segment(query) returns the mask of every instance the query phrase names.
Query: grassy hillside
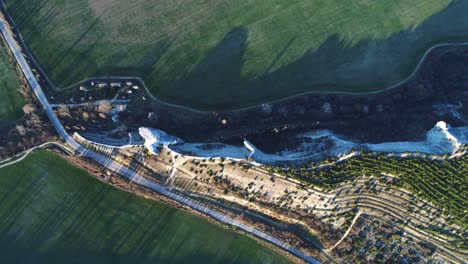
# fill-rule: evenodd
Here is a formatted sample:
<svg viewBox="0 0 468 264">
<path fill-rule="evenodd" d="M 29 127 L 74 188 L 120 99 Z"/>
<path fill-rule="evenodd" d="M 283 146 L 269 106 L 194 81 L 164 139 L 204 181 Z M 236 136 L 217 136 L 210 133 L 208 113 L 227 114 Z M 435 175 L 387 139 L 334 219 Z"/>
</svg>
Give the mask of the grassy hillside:
<svg viewBox="0 0 468 264">
<path fill-rule="evenodd" d="M 397 179 L 391 184 L 398 187 L 402 186 L 412 191 L 420 197 L 437 205 L 444 209 L 448 215 L 452 216 L 453 220 L 463 227 L 468 227 L 468 221 L 466 210 L 468 203 L 466 199 L 468 196 L 468 154 L 460 158 L 446 161 L 431 161 L 426 159 L 412 158 L 401 159 L 382 156 L 375 157 L 368 154 L 364 154 L 359 157 L 354 157 L 344 162 L 336 164 L 332 166 L 319 169 L 305 171 L 301 168 L 292 168 L 287 174 L 292 177 L 296 178 L 308 183 L 329 189 L 333 189 L 337 184 L 354 179 L 361 176 L 373 176 L 377 177 L 384 173 L 397 176 Z"/>
<path fill-rule="evenodd" d="M 2 45 L 0 45 L 0 125 L 4 122 L 14 120 L 22 116 L 23 113 L 22 108 L 25 102 L 24 98 L 18 90 L 19 86 L 17 79 L 16 73 Z"/>
<path fill-rule="evenodd" d="M 40 151 L 29 157 L 24 161 L 0 170 L 0 263 L 7 263 L 288 263 L 289 261 L 276 253 L 263 247 L 251 239 L 214 225 L 200 218 L 153 201 L 146 200 L 135 195 L 122 191 L 100 182 L 79 169 L 72 166 L 66 161 L 49 152 Z"/>
<path fill-rule="evenodd" d="M 169 101 L 204 109 L 221 109 L 241 107 L 307 91 L 331 91 L 364 92 L 378 90 L 402 80 L 410 74 L 428 48 L 438 43 L 453 41 L 464 41 L 468 39 L 467 0 L 397 0 L 393 1 L 343 0 L 211 0 L 195 1 L 173 0 L 49 0 L 8 0 L 7 6 L 31 49 L 52 80 L 59 86 L 66 86 L 89 76 L 104 75 L 136 75 L 144 78 L 154 95 Z"/>
</svg>

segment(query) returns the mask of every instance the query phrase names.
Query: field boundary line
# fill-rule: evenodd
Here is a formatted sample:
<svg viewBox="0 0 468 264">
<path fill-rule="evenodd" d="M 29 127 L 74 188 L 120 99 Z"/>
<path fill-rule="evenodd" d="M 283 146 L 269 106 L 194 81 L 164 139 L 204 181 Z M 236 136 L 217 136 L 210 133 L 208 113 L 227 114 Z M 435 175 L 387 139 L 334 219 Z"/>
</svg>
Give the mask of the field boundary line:
<svg viewBox="0 0 468 264">
<path fill-rule="evenodd" d="M 59 143 L 55 142 L 46 142 L 37 146 L 30 148 L 19 153 L 14 156 L 1 161 L 0 162 L 0 168 L 3 168 L 14 164 L 20 162 L 26 158 L 34 151 L 38 149 L 43 149 L 52 145 L 56 146 L 60 148 L 69 154 L 73 154 L 71 150 L 70 150 L 65 146 Z"/>
</svg>

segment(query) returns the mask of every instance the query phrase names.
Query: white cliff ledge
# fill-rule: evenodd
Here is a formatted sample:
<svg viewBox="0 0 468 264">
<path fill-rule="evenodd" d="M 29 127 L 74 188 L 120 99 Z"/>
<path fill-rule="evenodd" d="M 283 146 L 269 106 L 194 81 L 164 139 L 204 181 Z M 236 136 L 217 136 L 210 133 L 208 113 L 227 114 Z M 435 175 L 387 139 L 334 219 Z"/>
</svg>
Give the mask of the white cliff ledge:
<svg viewBox="0 0 468 264">
<path fill-rule="evenodd" d="M 235 146 L 219 143 L 191 143 L 185 142 L 162 131 L 157 129 L 141 127 L 138 131 L 145 141 L 144 145 L 150 153 L 154 154 L 158 153 L 157 147 L 165 147 L 175 152 L 201 158 L 213 158 L 220 157 L 236 159 L 246 159 L 251 158 L 257 162 L 262 163 L 292 162 L 312 160 L 330 156 L 339 157 L 356 150 L 363 149 L 373 152 L 396 153 L 408 153 L 417 152 L 440 155 L 445 154 L 453 154 L 464 144 L 468 144 L 468 126 L 464 127 L 452 128 L 443 121 L 439 121 L 426 135 L 426 140 L 415 142 L 388 142 L 376 144 L 360 144 L 340 138 L 328 130 L 318 130 L 296 136 L 305 139 L 314 139 L 305 141 L 294 149 L 286 150 L 272 154 L 264 153 L 247 140 L 244 140 L 243 146 Z"/>
</svg>

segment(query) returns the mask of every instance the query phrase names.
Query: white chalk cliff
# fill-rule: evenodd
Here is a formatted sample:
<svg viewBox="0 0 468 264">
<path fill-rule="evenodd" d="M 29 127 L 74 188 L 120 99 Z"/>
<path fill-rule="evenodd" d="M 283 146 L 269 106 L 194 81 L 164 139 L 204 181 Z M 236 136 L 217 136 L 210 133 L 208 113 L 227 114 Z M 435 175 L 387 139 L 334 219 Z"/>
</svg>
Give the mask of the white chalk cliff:
<svg viewBox="0 0 468 264">
<path fill-rule="evenodd" d="M 371 151 L 384 152 L 395 152 L 399 153 L 408 152 L 420 152 L 428 154 L 451 154 L 455 152 L 459 149 L 463 142 L 453 135 L 451 132 L 450 126 L 443 121 L 439 121 L 431 130 L 426 133 L 426 140 L 419 142 L 389 142 L 378 144 L 368 144 L 364 145 Z"/>
<path fill-rule="evenodd" d="M 419 152 L 429 154 L 451 154 L 455 152 L 464 144 L 468 144 L 468 127 L 449 128 L 451 127 L 443 121 L 439 121 L 431 130 L 426 133 L 426 139 L 423 141 L 407 142 L 388 142 L 376 144 L 361 144 L 346 140 L 337 136 L 328 130 L 321 130 L 313 131 L 299 135 L 296 137 L 304 139 L 303 143 L 293 149 L 284 150 L 273 154 L 264 153 L 247 140 L 243 141 L 243 146 L 234 146 L 221 143 L 189 143 L 167 134 L 163 130 L 142 127 L 138 131 L 145 141 L 144 145 L 150 153 L 157 154 L 157 147 L 166 147 L 177 153 L 204 158 L 210 158 L 221 157 L 237 159 L 244 159 L 251 158 L 256 161 L 262 163 L 290 162 L 295 161 L 305 161 L 313 159 L 318 159 L 329 156 L 340 157 L 349 153 L 354 150 L 365 149 L 369 151 L 389 153 L 389 152 L 400 153 L 406 153 Z"/>
<path fill-rule="evenodd" d="M 139 128 L 139 133 L 144 140 L 144 145 L 148 150 L 149 152 L 153 154 L 158 154 L 157 147 L 167 147 L 170 145 L 177 144 L 182 142 L 183 141 L 175 137 L 169 135 L 163 131 L 158 129 L 148 128 L 144 127 L 140 127 L 142 128 Z"/>
</svg>

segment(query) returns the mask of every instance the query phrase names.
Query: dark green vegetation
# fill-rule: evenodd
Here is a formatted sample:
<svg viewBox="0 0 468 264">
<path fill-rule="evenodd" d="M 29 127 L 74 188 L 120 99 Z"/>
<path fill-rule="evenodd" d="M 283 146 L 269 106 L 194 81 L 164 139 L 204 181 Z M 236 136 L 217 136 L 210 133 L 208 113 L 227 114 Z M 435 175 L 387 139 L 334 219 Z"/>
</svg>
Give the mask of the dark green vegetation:
<svg viewBox="0 0 468 264">
<path fill-rule="evenodd" d="M 467 0 L 397 0 L 393 1 L 343 0 L 265 0 L 261 1 L 225 0 L 188 1 L 180 0 L 49 0 L 8 0 L 7 5 L 9 11 L 39 63 L 55 84 L 64 87 L 88 77 L 102 75 L 132 75 L 144 78 L 152 93 L 165 100 L 202 109 L 226 109 L 252 105 L 307 91 L 327 91 L 366 92 L 380 90 L 405 78 L 410 74 L 428 49 L 437 43 L 466 41 L 468 35 Z"/>
<path fill-rule="evenodd" d="M 464 227 L 468 227 L 468 221 L 466 213 L 466 208 L 468 208 L 468 190 L 467 186 L 468 180 L 468 155 L 465 155 L 460 158 L 447 161 L 430 161 L 426 159 L 410 158 L 400 159 L 383 156 L 379 156 L 375 157 L 368 154 L 365 154 L 359 157 L 355 157 L 343 162 L 325 168 L 312 170 L 305 170 L 301 168 L 296 168 L 283 173 L 307 183 L 326 188 L 331 189 L 340 183 L 352 180 L 361 176 L 373 176 L 378 177 L 385 173 L 397 176 L 389 185 L 398 187 L 402 186 L 410 190 L 422 198 L 432 202 L 446 210 L 445 214 L 450 215 L 456 223 Z"/>
<path fill-rule="evenodd" d="M 19 84 L 17 79 L 17 75 L 13 66 L 10 62 L 4 46 L 0 44 L 0 125 L 5 121 L 11 121 L 19 118 L 23 115 L 22 107 L 25 103 L 25 99 L 18 90 Z"/>
<path fill-rule="evenodd" d="M 191 214 L 119 190 L 101 182 L 72 166 L 66 161 L 49 152 L 42 151 L 33 154 L 24 161 L 0 170 L 0 263 L 24 263 L 289 263 L 287 259 L 263 247 L 252 239 L 217 226 Z"/>
<path fill-rule="evenodd" d="M 415 241 L 411 239 L 406 240 L 404 234 L 403 230 L 390 224 L 363 214 L 355 224 L 352 231 L 345 239 L 341 245 L 346 245 L 334 250 L 336 253 L 344 258 L 349 263 L 357 264 L 374 263 L 431 263 L 431 259 L 436 249 L 432 244 L 422 241 Z"/>
</svg>

